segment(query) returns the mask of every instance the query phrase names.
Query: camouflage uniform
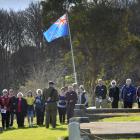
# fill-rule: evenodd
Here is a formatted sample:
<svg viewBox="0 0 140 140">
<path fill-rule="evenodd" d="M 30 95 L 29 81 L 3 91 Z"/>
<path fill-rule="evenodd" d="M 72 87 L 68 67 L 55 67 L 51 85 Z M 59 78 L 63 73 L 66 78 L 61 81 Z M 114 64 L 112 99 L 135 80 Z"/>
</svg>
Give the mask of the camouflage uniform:
<svg viewBox="0 0 140 140">
<path fill-rule="evenodd" d="M 46 111 L 46 128 L 49 128 L 49 124 L 51 120 L 52 127 L 54 128 L 56 127 L 56 123 L 57 109 L 58 94 L 58 93 L 56 89 L 52 87 L 49 87 L 47 90 L 46 87 L 43 91 L 43 100 L 44 98 L 46 109 L 45 107 Z"/>
</svg>

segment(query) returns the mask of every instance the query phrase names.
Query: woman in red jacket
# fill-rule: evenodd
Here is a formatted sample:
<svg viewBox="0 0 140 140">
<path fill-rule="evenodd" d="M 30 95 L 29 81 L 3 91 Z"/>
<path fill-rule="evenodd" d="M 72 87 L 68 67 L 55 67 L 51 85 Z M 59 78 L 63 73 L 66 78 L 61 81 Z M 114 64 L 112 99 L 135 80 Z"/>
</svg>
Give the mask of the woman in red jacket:
<svg viewBox="0 0 140 140">
<path fill-rule="evenodd" d="M 9 100 L 10 98 L 8 96 L 8 91 L 9 90 L 5 89 L 2 91 L 3 94 L 4 95 L 0 97 L 0 105 L 1 109 L 2 121 L 2 126 L 4 130 L 8 129 L 9 127 L 9 121 L 10 115 L 9 108 L 10 108 L 9 104 Z"/>
<path fill-rule="evenodd" d="M 16 114 L 17 120 L 18 128 L 20 128 L 24 127 L 24 119 L 26 115 L 27 111 L 27 103 L 25 99 L 24 100 L 23 95 L 20 91 L 17 95 L 16 104 Z"/>
</svg>

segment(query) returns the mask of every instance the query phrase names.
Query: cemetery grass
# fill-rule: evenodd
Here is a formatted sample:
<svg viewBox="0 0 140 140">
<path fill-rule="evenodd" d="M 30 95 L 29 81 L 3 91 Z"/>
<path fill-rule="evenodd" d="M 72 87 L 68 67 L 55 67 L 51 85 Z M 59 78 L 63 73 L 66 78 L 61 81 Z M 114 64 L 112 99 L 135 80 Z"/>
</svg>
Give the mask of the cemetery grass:
<svg viewBox="0 0 140 140">
<path fill-rule="evenodd" d="M 128 116 L 118 117 L 106 118 L 99 121 L 104 122 L 127 122 L 127 121 L 131 122 L 135 121 L 134 122 L 140 121 L 140 114 L 136 115 L 138 116 Z M 116 139 L 119 140 L 140 140 L 140 138 L 131 138 L 129 139 Z"/>
<path fill-rule="evenodd" d="M 59 138 L 68 136 L 67 126 L 66 124 L 62 125 L 59 124 L 59 122 L 57 122 L 57 126 L 54 130 L 50 125 L 50 128 L 46 128 L 45 126 L 37 126 L 35 123 L 35 119 L 34 122 L 34 126 L 31 128 L 28 127 L 27 119 L 26 118 L 25 126 L 26 127 L 22 129 L 18 129 L 17 126 L 16 121 L 14 121 L 14 125 L 13 128 L 10 129 L 5 131 L 2 133 L 0 133 L 0 140 L 58 140 Z"/>
<path fill-rule="evenodd" d="M 137 122 L 135 121 L 140 121 L 140 114 L 136 115 L 138 116 L 129 116 L 115 117 L 102 119 L 99 121 L 104 122 L 125 122 L 129 121 L 133 122 L 131 121 Z"/>
</svg>

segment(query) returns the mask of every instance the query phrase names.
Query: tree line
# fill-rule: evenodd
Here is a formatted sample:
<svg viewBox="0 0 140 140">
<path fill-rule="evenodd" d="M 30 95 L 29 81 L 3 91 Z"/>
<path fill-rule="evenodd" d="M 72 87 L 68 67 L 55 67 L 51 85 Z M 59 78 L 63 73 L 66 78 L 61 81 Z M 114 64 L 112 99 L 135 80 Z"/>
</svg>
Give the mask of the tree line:
<svg viewBox="0 0 140 140">
<path fill-rule="evenodd" d="M 139 64 L 140 56 L 140 8 L 139 10 L 140 2 L 137 0 L 93 0 L 89 1 L 85 0 L 47 0 L 40 3 L 31 3 L 29 7 L 23 11 L 16 12 L 12 11 L 0 10 L 0 85 L 0 89 L 13 87 L 17 89 L 21 87 L 31 86 L 34 88 L 40 88 L 47 85 L 48 80 L 53 80 L 57 82 L 60 87 L 63 84 L 67 84 L 74 82 L 73 75 L 70 47 L 68 37 L 61 38 L 48 44 L 43 37 L 43 32 L 50 27 L 50 25 L 66 12 L 67 3 L 69 6 L 69 10 L 68 8 L 70 26 L 74 50 L 74 54 L 76 63 L 76 68 L 79 84 L 83 84 L 90 90 L 95 84 L 97 78 L 103 78 L 107 83 L 111 80 L 116 79 L 121 85 L 125 78 L 131 78 L 138 84 L 140 77 Z"/>
</svg>

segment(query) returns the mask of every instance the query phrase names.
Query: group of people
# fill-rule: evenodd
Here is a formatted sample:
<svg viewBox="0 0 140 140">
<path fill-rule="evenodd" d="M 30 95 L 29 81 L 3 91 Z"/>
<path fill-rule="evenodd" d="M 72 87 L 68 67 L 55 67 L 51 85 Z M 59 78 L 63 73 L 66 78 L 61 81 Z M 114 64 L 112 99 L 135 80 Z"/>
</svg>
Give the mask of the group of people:
<svg viewBox="0 0 140 140">
<path fill-rule="evenodd" d="M 112 80 L 110 84 L 110 87 L 107 91 L 107 87 L 104 83 L 102 79 L 99 79 L 98 81 L 98 85 L 96 86 L 94 91 L 96 99 L 95 104 L 97 109 L 98 108 L 107 108 L 108 102 L 110 102 L 113 109 L 114 108 L 118 108 L 119 102 L 120 101 L 124 102 L 123 103 L 123 107 L 126 108 L 132 108 L 134 102 L 137 102 L 138 104 L 139 109 L 140 107 L 140 86 L 136 87 L 132 85 L 132 80 L 130 79 L 126 79 L 126 81 L 125 85 L 120 88 L 117 84 L 115 80 Z"/>
<path fill-rule="evenodd" d="M 49 87 L 47 88 L 41 89 L 37 89 L 35 95 L 31 90 L 27 92 L 26 96 L 22 94 L 24 93 L 18 92 L 17 95 L 16 95 L 13 89 L 8 89 L 10 90 L 4 89 L 2 92 L 2 96 L 0 96 L 0 110 L 2 118 L 2 125 L 3 129 L 7 129 L 11 127 L 13 127 L 13 121 L 15 117 L 14 116 L 16 115 L 17 124 L 19 128 L 24 126 L 24 122 L 26 115 L 28 119 L 29 128 L 33 126 L 33 119 L 35 115 L 36 117 L 36 124 L 40 126 L 44 124 L 44 117 L 45 119 L 45 124 L 46 128 L 49 128 L 50 123 L 54 129 L 56 127 L 56 123 L 57 111 L 59 115 L 59 120 L 61 124 L 62 124 L 66 123 L 66 115 L 67 117 L 67 122 L 68 124 L 71 117 L 72 118 L 74 114 L 75 103 L 76 104 L 83 104 L 87 109 L 89 100 L 88 95 L 83 85 L 79 86 L 75 83 L 67 87 L 62 87 L 59 93 L 55 87 L 55 83 L 51 81 L 48 83 Z M 124 108 L 132 108 L 133 102 L 137 101 L 139 109 L 140 107 L 140 87 L 133 87 L 131 79 L 127 79 L 125 85 L 121 88 L 118 87 L 116 82 L 115 80 L 111 81 L 109 90 L 107 87 L 104 83 L 102 79 L 99 79 L 97 85 L 94 90 L 94 99 L 96 108 L 107 108 L 108 103 L 111 103 L 113 109 L 114 108 L 118 108 L 118 104 L 120 100 L 123 101 Z"/>
<path fill-rule="evenodd" d="M 42 90 L 41 89 L 37 89 L 35 95 L 31 90 L 26 93 L 26 94 L 22 95 L 24 94 L 18 91 L 17 95 L 13 89 L 6 90 L 8 89 L 3 89 L 2 94 L 2 96 L 0 96 L 0 112 L 2 120 L 2 124 L 3 130 L 13 127 L 13 121 L 15 117 L 16 115 L 16 117 L 18 128 L 20 128 L 24 127 L 24 121 L 26 116 L 28 120 L 29 127 L 33 127 L 33 119 L 35 115 L 36 117 L 36 124 L 40 126 L 44 125 L 44 119 L 45 117 L 45 122 L 46 128 L 49 128 L 49 124 L 51 124 L 54 129 L 56 126 L 56 121 L 57 113 L 58 111 L 60 123 L 62 124 L 66 123 L 66 115 L 67 117 L 67 122 L 69 122 L 69 119 L 73 116 L 75 104 L 78 102 L 85 103 L 86 107 L 88 103 L 87 96 L 83 101 L 83 97 L 78 101 L 78 96 L 76 92 L 75 85 L 77 84 L 72 84 L 74 85 L 66 87 L 62 87 L 60 93 L 55 89 L 55 85 L 54 82 L 50 81 L 49 83 L 49 87 Z M 85 91 L 83 87 L 84 86 L 80 86 L 81 94 L 82 92 L 84 93 Z"/>
<path fill-rule="evenodd" d="M 24 122 L 25 116 L 27 116 L 29 125 L 29 127 L 32 127 L 33 125 L 33 121 L 34 115 L 36 112 L 37 120 L 37 125 L 43 125 L 44 117 L 44 107 L 42 95 L 42 90 L 40 89 L 39 88 L 36 92 L 36 96 L 33 96 L 33 95 L 32 91 L 28 91 L 27 95 L 24 98 L 23 95 L 20 91 L 17 95 L 16 95 L 13 89 L 10 89 L 9 91 L 6 89 L 5 88 L 2 92 L 2 96 L 0 96 L 0 109 L 2 120 L 2 126 L 4 130 L 9 128 L 13 127 L 13 122 L 16 114 L 16 118 L 19 129 L 20 127 L 24 127 Z"/>
</svg>

